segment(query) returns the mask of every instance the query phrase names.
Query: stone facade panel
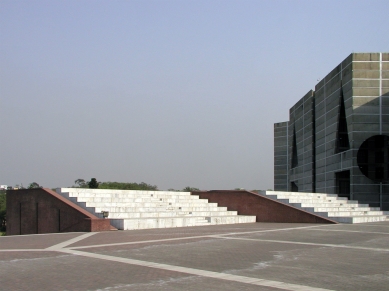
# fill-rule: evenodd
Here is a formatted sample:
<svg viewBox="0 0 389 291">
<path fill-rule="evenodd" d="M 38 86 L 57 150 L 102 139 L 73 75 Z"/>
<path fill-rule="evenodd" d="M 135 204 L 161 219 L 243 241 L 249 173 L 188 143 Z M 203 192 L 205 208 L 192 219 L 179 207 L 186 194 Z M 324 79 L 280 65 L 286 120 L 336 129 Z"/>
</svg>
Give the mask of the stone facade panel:
<svg viewBox="0 0 389 291">
<path fill-rule="evenodd" d="M 389 210 L 389 185 L 384 182 L 381 188 L 379 184 L 364 176 L 359 168 L 357 159 L 359 149 L 363 142 L 375 135 L 385 134 L 389 135 L 389 53 L 352 53 L 321 80 L 316 84 L 314 92 L 310 91 L 297 102 L 290 110 L 289 122 L 286 130 L 275 130 L 275 154 L 282 156 L 277 162 L 279 166 L 282 160 L 284 184 L 290 192 L 290 182 L 294 182 L 298 187 L 298 191 L 307 192 L 314 192 L 337 193 L 370 205 L 379 206 L 385 210 Z M 288 144 L 286 156 L 289 163 L 285 162 L 285 150 L 278 149 L 280 141 L 286 139 Z M 293 150 L 297 151 L 298 164 L 295 168 L 291 168 Z M 345 182 L 349 184 L 349 193 L 339 193 Z M 288 131 L 287 137 L 281 137 L 279 133 Z M 294 133 L 297 149 L 293 148 L 293 137 Z M 346 179 L 341 184 L 339 179 Z M 277 184 L 283 184 L 278 179 Z"/>
</svg>

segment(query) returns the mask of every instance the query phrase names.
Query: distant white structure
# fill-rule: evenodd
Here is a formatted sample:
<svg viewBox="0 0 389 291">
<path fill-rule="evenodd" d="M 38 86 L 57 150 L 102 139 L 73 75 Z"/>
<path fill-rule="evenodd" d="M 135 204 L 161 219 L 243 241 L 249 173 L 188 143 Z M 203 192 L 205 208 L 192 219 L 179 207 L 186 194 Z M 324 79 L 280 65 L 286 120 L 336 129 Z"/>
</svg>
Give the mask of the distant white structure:
<svg viewBox="0 0 389 291">
<path fill-rule="evenodd" d="M 7 185 L 0 185 L 0 190 L 7 190 Z"/>
</svg>

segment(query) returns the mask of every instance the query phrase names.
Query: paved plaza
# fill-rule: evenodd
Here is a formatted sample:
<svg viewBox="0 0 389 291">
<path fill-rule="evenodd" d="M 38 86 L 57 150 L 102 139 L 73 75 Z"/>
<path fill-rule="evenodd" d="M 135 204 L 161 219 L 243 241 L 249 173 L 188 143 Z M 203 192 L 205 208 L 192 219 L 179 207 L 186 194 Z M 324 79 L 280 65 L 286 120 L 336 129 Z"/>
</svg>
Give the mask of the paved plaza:
<svg viewBox="0 0 389 291">
<path fill-rule="evenodd" d="M 134 290 L 144 291 L 151 290 L 275 290 L 389 290 L 389 221 L 375 223 L 346 225 L 342 224 L 302 224 L 256 223 L 232 225 L 190 227 L 182 228 L 103 232 L 97 233 L 66 233 L 0 237 L 0 290 L 107 290 L 111 291 Z"/>
</svg>

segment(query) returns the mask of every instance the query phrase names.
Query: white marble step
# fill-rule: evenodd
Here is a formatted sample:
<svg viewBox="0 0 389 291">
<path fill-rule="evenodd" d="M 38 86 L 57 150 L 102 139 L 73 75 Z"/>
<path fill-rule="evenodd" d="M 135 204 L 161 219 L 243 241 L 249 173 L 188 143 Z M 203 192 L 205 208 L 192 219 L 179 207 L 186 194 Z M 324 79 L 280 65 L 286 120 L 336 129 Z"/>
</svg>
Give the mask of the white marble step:
<svg viewBox="0 0 389 291">
<path fill-rule="evenodd" d="M 209 202 L 205 199 L 185 199 L 163 198 L 152 198 L 154 197 L 149 198 L 145 197 L 139 198 L 116 198 L 98 197 L 73 197 L 69 198 L 72 199 L 76 198 L 78 201 L 89 202 L 107 202 L 112 203 L 110 202 L 131 203 L 153 202 L 156 203 L 162 202 L 171 203 L 179 203 L 183 202 L 188 203 L 205 203 Z"/>
<path fill-rule="evenodd" d="M 327 212 L 346 211 L 351 211 L 355 210 L 362 211 L 380 211 L 380 208 L 378 207 L 361 207 L 349 206 L 345 205 L 345 206 L 324 207 L 318 206 L 320 207 L 301 207 L 305 209 L 304 210 L 312 212 Z"/>
<path fill-rule="evenodd" d="M 298 197 L 282 198 L 277 197 L 277 200 L 281 201 L 285 201 L 291 203 L 335 203 L 347 203 L 347 198 L 343 199 L 345 197 L 339 198 L 329 198 L 323 199 L 325 198 L 320 199 L 314 198 L 301 197 L 301 198 Z"/>
<path fill-rule="evenodd" d="M 217 207 L 217 203 L 185 203 L 187 202 L 174 203 L 152 202 L 137 202 L 139 203 L 131 202 L 92 202 L 76 201 L 79 203 L 85 203 L 87 207 L 103 207 L 107 206 L 118 207 L 165 207 L 169 206 L 182 207 L 199 207 L 206 206 Z"/>
<path fill-rule="evenodd" d="M 387 216 L 379 215 L 377 216 L 362 216 L 342 217 L 331 217 L 331 219 L 333 219 L 341 223 L 365 223 L 372 222 L 389 221 L 389 219 Z"/>
<path fill-rule="evenodd" d="M 369 207 L 368 204 L 349 203 L 343 203 L 345 202 L 340 203 L 332 202 L 314 203 L 289 203 L 289 201 L 285 201 L 285 203 L 287 203 L 297 207 L 303 208 L 314 207 L 312 208 L 319 207 Z"/>
<path fill-rule="evenodd" d="M 361 211 L 355 210 L 353 211 L 338 211 L 322 212 L 317 212 L 319 213 L 323 213 L 321 214 L 326 215 L 329 217 L 339 217 L 358 216 L 380 216 L 384 215 L 382 211 Z"/>
<path fill-rule="evenodd" d="M 210 222 L 203 217 L 174 218 L 170 217 L 171 218 L 146 218 L 140 219 L 136 218 L 132 219 L 110 219 L 112 225 L 118 229 L 125 230 L 145 229 L 154 228 L 166 228 L 181 227 L 185 227 L 203 225 L 210 225 Z"/>
<path fill-rule="evenodd" d="M 322 217 L 328 218 L 341 223 L 360 223 L 378 221 L 389 221 L 389 217 L 388 213 L 382 211 L 378 208 L 372 208 L 365 204 L 359 204 L 358 201 L 349 200 L 344 197 L 339 197 L 335 194 L 315 193 L 293 192 L 269 191 L 262 191 L 260 194 L 277 201 L 282 202 L 315 214 Z"/>
<path fill-rule="evenodd" d="M 120 207 L 157 207 L 170 206 L 174 205 L 178 207 L 192 207 L 213 206 L 217 206 L 217 203 L 209 203 L 207 199 L 189 200 L 180 200 L 176 202 L 163 201 L 157 200 L 143 200 L 139 199 L 138 201 L 124 201 L 120 199 L 112 199 L 112 201 L 99 201 L 100 198 L 95 199 L 96 201 L 90 198 L 85 199 L 82 197 L 68 197 L 69 200 L 75 203 L 85 203 L 89 207 L 97 207 L 101 206 L 103 207 L 107 206 Z"/>
<path fill-rule="evenodd" d="M 112 225 L 119 229 L 128 230 L 140 229 L 155 228 L 164 228 L 183 227 L 205 225 L 237 224 L 238 223 L 251 223 L 255 222 L 255 216 L 246 216 L 238 215 L 240 216 L 233 215 L 235 216 L 213 217 L 181 217 L 147 218 L 137 219 L 139 218 L 127 219 L 111 219 Z"/>
<path fill-rule="evenodd" d="M 117 195 L 101 194 L 79 195 L 75 195 L 75 193 L 67 193 L 68 198 L 69 197 L 77 197 L 83 199 L 102 199 L 104 202 L 104 199 L 119 199 L 117 200 L 126 199 L 146 199 L 161 200 L 159 199 L 166 200 L 172 199 L 175 200 L 199 200 L 199 196 L 189 195 L 181 195 L 177 196 L 169 195 L 133 195 L 135 194 L 127 195 L 123 194 Z"/>
<path fill-rule="evenodd" d="M 227 211 L 227 207 L 211 207 L 207 205 L 205 205 L 201 207 L 178 207 L 174 206 L 152 207 L 100 207 L 94 207 L 97 212 L 105 211 L 114 212 L 153 212 L 174 211 Z"/>
<path fill-rule="evenodd" d="M 149 205 L 149 203 L 142 203 L 138 207 L 136 203 L 132 203 L 128 207 L 126 203 L 112 203 L 113 205 L 109 203 L 98 204 L 98 203 L 93 204 L 82 202 L 72 201 L 87 211 L 96 215 L 102 211 L 117 212 L 140 212 L 179 211 L 225 211 L 228 209 L 225 207 L 218 207 L 216 203 L 210 203 L 198 206 L 193 207 L 193 206 L 165 205 Z"/>
<path fill-rule="evenodd" d="M 279 199 L 295 199 L 293 198 L 300 199 L 304 199 L 323 200 L 347 200 L 349 199 L 345 197 L 341 197 L 335 194 L 312 193 L 294 192 L 280 192 L 276 193 L 272 192 L 265 195 L 268 197 L 275 197 Z M 266 191 L 269 192 L 271 191 Z"/>
<path fill-rule="evenodd" d="M 66 194 L 71 196 L 84 197 L 131 197 L 133 196 L 138 197 L 144 196 L 159 197 L 190 197 L 192 196 L 190 192 L 184 192 L 162 191 L 149 191 L 127 190 L 120 190 L 98 189 L 92 189 L 70 188 L 60 188 L 63 194 Z"/>
<path fill-rule="evenodd" d="M 245 216 L 237 215 L 237 211 L 227 211 L 227 207 L 218 207 L 217 203 L 209 203 L 207 199 L 199 199 L 199 196 L 192 195 L 188 192 L 146 191 L 118 190 L 94 189 L 66 188 L 57 189 L 57 193 L 77 204 L 91 213 L 101 218 L 103 217 L 101 211 L 109 211 L 108 217 L 112 225 L 119 229 L 134 229 L 153 228 L 176 227 L 222 224 L 251 223 L 256 221 L 256 216 Z"/>
<path fill-rule="evenodd" d="M 333 199 L 340 200 L 347 200 L 347 198 L 346 197 L 330 196 L 329 196 L 325 194 L 307 195 L 302 195 L 300 196 L 295 194 L 293 195 L 277 194 L 273 194 L 279 199 L 283 199 L 281 198 L 288 199 L 299 198 L 299 199 L 303 198 L 304 199 L 316 199 L 321 200 L 323 199 L 328 200 L 326 199 L 333 200 Z"/>
<path fill-rule="evenodd" d="M 331 202 L 348 203 L 349 200 L 345 197 L 323 196 L 325 195 L 317 196 L 308 196 L 304 195 L 300 196 L 296 195 L 289 195 L 291 196 L 285 195 L 279 195 L 269 194 L 265 196 L 272 199 L 281 200 L 287 200 L 290 202 L 297 202 L 314 203 Z M 349 202 L 353 203 L 356 201 L 351 201 Z"/>
<path fill-rule="evenodd" d="M 180 211 L 170 211 L 168 212 L 109 212 L 109 217 L 107 217 L 111 219 L 120 218 L 143 218 L 166 217 L 174 217 L 181 216 L 185 217 L 189 216 L 196 217 L 202 217 L 211 216 L 209 217 L 218 216 L 232 216 L 237 215 L 237 211 L 184 211 L 186 212 Z"/>
</svg>

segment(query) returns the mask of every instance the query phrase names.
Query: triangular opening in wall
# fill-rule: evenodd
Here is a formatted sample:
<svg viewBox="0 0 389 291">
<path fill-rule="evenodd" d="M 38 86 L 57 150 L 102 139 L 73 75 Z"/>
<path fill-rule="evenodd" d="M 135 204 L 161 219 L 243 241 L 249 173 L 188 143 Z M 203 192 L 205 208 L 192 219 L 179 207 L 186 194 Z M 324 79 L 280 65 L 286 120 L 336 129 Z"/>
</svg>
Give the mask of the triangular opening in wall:
<svg viewBox="0 0 389 291">
<path fill-rule="evenodd" d="M 338 127 L 337 132 L 336 147 L 336 151 L 337 153 L 345 151 L 350 149 L 349 139 L 348 132 L 346 116 L 344 100 L 342 85 L 341 84 L 340 93 L 340 107 L 338 117 Z"/>
<path fill-rule="evenodd" d="M 293 134 L 292 151 L 292 155 L 291 168 L 294 168 L 298 166 L 297 148 L 296 133 L 295 126 L 293 130 Z"/>
<path fill-rule="evenodd" d="M 291 182 L 291 192 L 298 192 L 298 187 L 296 183 L 295 182 Z"/>
</svg>

